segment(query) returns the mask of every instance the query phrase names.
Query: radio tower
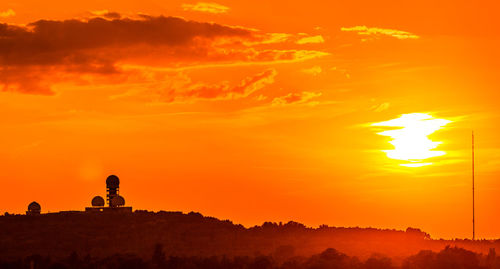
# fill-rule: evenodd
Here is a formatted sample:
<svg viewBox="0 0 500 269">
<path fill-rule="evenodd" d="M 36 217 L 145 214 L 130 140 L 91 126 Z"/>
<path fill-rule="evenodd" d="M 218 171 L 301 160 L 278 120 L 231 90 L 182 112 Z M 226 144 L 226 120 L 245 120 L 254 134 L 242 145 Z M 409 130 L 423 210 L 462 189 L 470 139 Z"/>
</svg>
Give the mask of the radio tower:
<svg viewBox="0 0 500 269">
<path fill-rule="evenodd" d="M 473 227 L 472 240 L 475 240 L 475 209 L 474 184 L 474 133 L 472 130 L 472 221 Z"/>
</svg>

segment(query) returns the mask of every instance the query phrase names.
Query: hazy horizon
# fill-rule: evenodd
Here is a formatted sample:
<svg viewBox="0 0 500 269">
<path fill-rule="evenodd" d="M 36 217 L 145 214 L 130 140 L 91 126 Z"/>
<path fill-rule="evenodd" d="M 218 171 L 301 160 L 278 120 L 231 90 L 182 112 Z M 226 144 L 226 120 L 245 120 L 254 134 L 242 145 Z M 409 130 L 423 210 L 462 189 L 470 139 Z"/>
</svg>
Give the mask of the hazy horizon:
<svg viewBox="0 0 500 269">
<path fill-rule="evenodd" d="M 293 220 L 308 226 L 368 227 L 393 229 L 419 228 L 437 238 L 471 238 L 472 231 L 471 131 L 475 131 L 475 208 L 476 238 L 500 238 L 500 218 L 496 214 L 500 205 L 500 143 L 497 124 L 500 114 L 498 85 L 500 70 L 498 4 L 491 1 L 462 2 L 425 0 L 416 2 L 355 0 L 327 3 L 323 1 L 202 1 L 172 0 L 114 1 L 8 0 L 0 2 L 0 153 L 0 212 L 24 214 L 30 201 L 40 202 L 43 212 L 84 209 L 95 195 L 105 196 L 105 178 L 112 173 L 120 176 L 123 197 L 135 209 L 196 212 L 250 226 Z"/>
</svg>

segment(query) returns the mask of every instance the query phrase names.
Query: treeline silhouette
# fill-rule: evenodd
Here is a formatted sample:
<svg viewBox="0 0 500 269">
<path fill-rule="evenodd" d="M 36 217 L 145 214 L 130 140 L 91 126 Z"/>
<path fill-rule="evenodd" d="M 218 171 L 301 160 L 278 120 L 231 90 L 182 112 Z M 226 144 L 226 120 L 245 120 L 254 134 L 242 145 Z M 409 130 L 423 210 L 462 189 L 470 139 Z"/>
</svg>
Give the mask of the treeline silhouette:
<svg viewBox="0 0 500 269">
<path fill-rule="evenodd" d="M 220 269 L 346 269 L 493 269 L 500 268 L 500 257 L 496 256 L 495 250 L 491 249 L 487 255 L 475 253 L 462 248 L 448 247 L 438 252 L 427 250 L 421 251 L 417 254 L 406 258 L 399 264 L 394 263 L 390 258 L 378 255 L 374 255 L 364 260 L 344 254 L 332 248 L 327 249 L 319 254 L 313 255 L 308 257 L 296 256 L 288 258 L 282 261 L 271 255 L 261 255 L 253 257 L 246 256 L 228 257 L 223 256 L 201 257 L 185 257 L 167 256 L 161 244 L 157 244 L 151 257 L 146 259 L 132 254 L 116 254 L 108 257 L 94 258 L 89 255 L 81 257 L 75 252 L 62 259 L 54 259 L 49 256 L 32 255 L 24 258 L 10 261 L 0 261 L 0 268 L 10 268 L 65 269 L 89 269 L 94 268 L 117 269 Z"/>
<path fill-rule="evenodd" d="M 69 250 L 74 251 L 82 257 L 111 257 L 116 253 L 131 253 L 143 260 L 150 257 L 157 243 L 161 244 L 166 257 L 228 257 L 251 257 L 271 255 L 275 261 L 280 262 L 295 256 L 307 257 L 321 252 L 328 248 L 333 248 L 347 255 L 367 259 L 375 252 L 390 258 L 396 263 L 401 263 L 403 259 L 426 249 L 438 252 L 447 246 L 458 247 L 479 253 L 487 254 L 490 248 L 500 248 L 500 241 L 442 240 L 434 240 L 426 233 L 416 228 L 409 228 L 404 231 L 397 230 L 366 228 L 342 228 L 323 225 L 318 228 L 310 228 L 296 222 L 280 223 L 267 222 L 262 225 L 248 228 L 234 224 L 228 220 L 221 220 L 196 213 L 135 211 L 134 213 L 100 213 L 66 212 L 43 214 L 38 216 L 10 215 L 0 216 L 0 259 L 9 260 L 22 258 L 36 253 L 44 257 L 48 256 L 55 260 L 67 257 Z"/>
</svg>

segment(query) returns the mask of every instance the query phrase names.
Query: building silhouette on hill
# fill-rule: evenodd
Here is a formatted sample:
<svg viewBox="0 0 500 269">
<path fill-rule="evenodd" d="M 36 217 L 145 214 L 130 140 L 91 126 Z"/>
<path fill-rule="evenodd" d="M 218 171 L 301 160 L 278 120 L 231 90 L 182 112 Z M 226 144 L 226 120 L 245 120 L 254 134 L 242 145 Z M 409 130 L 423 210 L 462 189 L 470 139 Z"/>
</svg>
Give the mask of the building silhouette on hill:
<svg viewBox="0 0 500 269">
<path fill-rule="evenodd" d="M 105 211 L 124 212 L 132 212 L 132 207 L 125 207 L 125 201 L 124 197 L 119 195 L 119 186 L 120 182 L 119 178 L 115 175 L 109 175 L 106 180 L 106 200 L 107 206 L 105 205 L 104 200 L 101 196 L 96 196 L 92 199 L 91 203 L 91 207 L 86 207 L 85 210 L 87 212 L 101 212 Z"/>
<path fill-rule="evenodd" d="M 28 205 L 28 210 L 26 212 L 27 215 L 39 215 L 41 212 L 41 208 L 40 204 L 34 201 Z"/>
<path fill-rule="evenodd" d="M 115 175 L 109 175 L 106 180 L 106 202 L 102 196 L 95 196 L 91 201 L 91 206 L 85 208 L 85 212 L 132 212 L 132 207 L 125 207 L 125 200 L 123 196 L 119 195 L 119 186 L 120 182 L 119 178 Z M 26 213 L 26 215 L 41 215 L 41 207 L 39 203 L 32 201 L 28 206 Z"/>
</svg>

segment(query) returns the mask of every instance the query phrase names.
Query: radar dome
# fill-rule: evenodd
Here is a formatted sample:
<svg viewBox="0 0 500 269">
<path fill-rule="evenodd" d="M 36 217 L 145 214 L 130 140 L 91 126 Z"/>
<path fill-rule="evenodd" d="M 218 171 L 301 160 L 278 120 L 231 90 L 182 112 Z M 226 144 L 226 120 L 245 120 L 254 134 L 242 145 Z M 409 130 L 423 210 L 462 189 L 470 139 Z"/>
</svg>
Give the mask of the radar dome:
<svg viewBox="0 0 500 269">
<path fill-rule="evenodd" d="M 41 211 L 41 207 L 39 203 L 38 205 L 38 203 L 34 201 L 35 202 L 30 203 L 28 206 L 28 212 L 32 214 L 39 214 Z"/>
<path fill-rule="evenodd" d="M 111 201 L 111 206 L 115 207 L 120 206 L 124 206 L 125 204 L 125 199 L 121 196 L 118 195 L 118 196 L 113 197 Z"/>
<path fill-rule="evenodd" d="M 119 178 L 115 175 L 111 175 L 107 177 L 106 181 L 106 185 L 109 187 L 118 187 L 120 183 L 119 180 Z"/>
<path fill-rule="evenodd" d="M 93 207 L 100 207 L 104 206 L 105 202 L 103 198 L 100 196 L 96 196 L 92 199 L 91 203 Z"/>
</svg>

